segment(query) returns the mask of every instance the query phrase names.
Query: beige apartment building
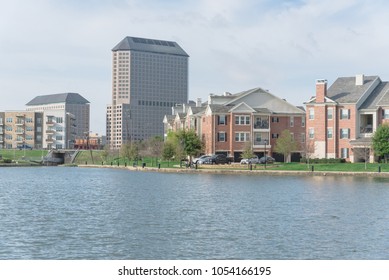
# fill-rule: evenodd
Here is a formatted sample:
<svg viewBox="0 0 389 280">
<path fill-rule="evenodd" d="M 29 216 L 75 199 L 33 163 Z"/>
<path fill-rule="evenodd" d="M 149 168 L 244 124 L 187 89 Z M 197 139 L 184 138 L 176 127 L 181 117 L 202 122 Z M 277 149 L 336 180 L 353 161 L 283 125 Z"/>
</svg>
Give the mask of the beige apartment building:
<svg viewBox="0 0 389 280">
<path fill-rule="evenodd" d="M 38 112 L 18 111 L 8 111 L 0 113 L 0 148 L 9 149 L 18 148 L 23 149 L 42 148 L 43 130 L 42 131 L 43 123 L 43 114 Z"/>
</svg>

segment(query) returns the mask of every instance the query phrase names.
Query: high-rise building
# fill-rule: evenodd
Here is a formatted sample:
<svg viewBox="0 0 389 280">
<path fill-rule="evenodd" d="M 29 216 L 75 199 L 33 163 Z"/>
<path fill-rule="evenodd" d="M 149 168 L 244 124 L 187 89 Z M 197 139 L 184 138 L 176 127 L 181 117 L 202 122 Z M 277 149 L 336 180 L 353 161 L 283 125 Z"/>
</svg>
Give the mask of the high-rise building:
<svg viewBox="0 0 389 280">
<path fill-rule="evenodd" d="M 188 102 L 188 55 L 176 42 L 132 37 L 126 37 L 112 49 L 112 102 L 107 108 L 107 139 L 111 148 L 120 148 L 123 142 L 137 140 L 144 140 L 157 135 L 163 136 L 163 125 L 160 120 L 171 111 L 171 107 L 178 103 L 183 104 Z"/>
<path fill-rule="evenodd" d="M 26 104 L 28 111 L 40 112 L 43 113 L 43 117 L 42 144 L 43 148 L 51 149 L 52 148 L 60 149 L 73 147 L 75 138 L 88 137 L 90 130 L 90 106 L 89 101 L 77 93 L 62 93 L 58 94 L 46 95 L 36 97 Z"/>
</svg>

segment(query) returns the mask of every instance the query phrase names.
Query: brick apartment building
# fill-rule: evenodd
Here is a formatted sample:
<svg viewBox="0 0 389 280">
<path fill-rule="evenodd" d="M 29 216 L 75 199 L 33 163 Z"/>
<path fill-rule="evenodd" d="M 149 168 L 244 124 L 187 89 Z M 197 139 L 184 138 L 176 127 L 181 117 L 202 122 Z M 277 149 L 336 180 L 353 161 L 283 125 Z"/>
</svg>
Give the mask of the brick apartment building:
<svg viewBox="0 0 389 280">
<path fill-rule="evenodd" d="M 235 94 L 225 93 L 222 95 L 210 95 L 207 102 L 203 104 L 198 100 L 195 106 L 190 106 L 183 112 L 177 112 L 174 118 L 166 116 L 164 120 L 165 128 L 169 127 L 174 130 L 185 128 L 188 129 L 194 129 L 202 139 L 205 145 L 204 154 L 223 154 L 233 157 L 235 161 L 240 161 L 242 152 L 250 144 L 255 154 L 262 156 L 265 154 L 274 156 L 278 161 L 283 161 L 283 156 L 275 153 L 274 148 L 277 139 L 284 130 L 288 129 L 294 138 L 299 143 L 304 143 L 306 134 L 305 127 L 305 111 L 270 93 L 260 88 L 257 88 Z M 300 150 L 292 154 L 291 160 L 296 161 L 300 159 Z"/>
<path fill-rule="evenodd" d="M 357 75 L 353 77 L 340 77 L 327 89 L 327 80 L 317 80 L 316 85 L 316 94 L 306 103 L 307 132 L 307 142 L 311 146 L 313 157 L 322 158 L 343 158 L 351 162 L 374 161 L 374 155 L 371 149 L 371 142 L 372 136 L 379 125 L 389 121 L 389 82 L 382 82 L 378 76 L 371 76 Z"/>
</svg>

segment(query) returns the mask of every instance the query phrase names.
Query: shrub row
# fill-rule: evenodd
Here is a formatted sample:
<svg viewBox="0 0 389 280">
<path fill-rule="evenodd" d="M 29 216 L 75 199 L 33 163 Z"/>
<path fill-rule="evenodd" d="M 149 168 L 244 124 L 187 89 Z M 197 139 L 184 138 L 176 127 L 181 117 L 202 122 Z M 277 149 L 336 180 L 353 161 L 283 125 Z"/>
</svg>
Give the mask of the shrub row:
<svg viewBox="0 0 389 280">
<path fill-rule="evenodd" d="M 329 164 L 340 163 L 344 163 L 346 162 L 345 159 L 339 158 L 332 158 L 328 159 L 324 158 L 312 158 L 314 159 L 309 159 L 309 163 L 314 164 Z M 302 163 L 308 163 L 308 160 L 305 158 L 301 158 L 300 161 Z"/>
</svg>

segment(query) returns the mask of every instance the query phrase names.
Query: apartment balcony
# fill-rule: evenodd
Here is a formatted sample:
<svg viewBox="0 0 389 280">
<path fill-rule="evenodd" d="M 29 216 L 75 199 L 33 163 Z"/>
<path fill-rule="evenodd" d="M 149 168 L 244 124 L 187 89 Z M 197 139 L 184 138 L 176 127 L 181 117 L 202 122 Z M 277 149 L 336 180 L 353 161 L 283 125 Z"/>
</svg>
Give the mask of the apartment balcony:
<svg viewBox="0 0 389 280">
<path fill-rule="evenodd" d="M 46 125 L 54 125 L 55 124 L 53 120 L 48 120 L 47 122 L 46 120 Z"/>
<path fill-rule="evenodd" d="M 254 130 L 269 130 L 270 126 L 269 125 L 269 121 L 265 120 L 266 121 L 262 121 L 256 122 L 254 124 Z"/>
<path fill-rule="evenodd" d="M 21 144 L 19 143 L 23 143 L 26 141 L 23 139 L 19 139 L 15 141 L 16 143 Z"/>
<path fill-rule="evenodd" d="M 49 138 L 45 140 L 47 141 L 45 142 L 50 143 L 54 143 L 54 139 L 53 138 Z"/>
<path fill-rule="evenodd" d="M 25 125 L 25 122 L 23 121 L 20 121 L 16 122 L 17 127 L 18 126 L 22 126 Z"/>
<path fill-rule="evenodd" d="M 18 135 L 22 135 L 26 132 L 23 130 L 17 130 L 16 133 Z"/>
<path fill-rule="evenodd" d="M 269 140 L 259 140 L 261 141 L 255 140 L 253 143 L 253 147 L 256 148 L 271 149 L 271 145 L 269 144 Z"/>
<path fill-rule="evenodd" d="M 47 129 L 49 130 L 46 130 L 46 134 L 55 134 L 56 131 L 51 129 Z"/>
</svg>

